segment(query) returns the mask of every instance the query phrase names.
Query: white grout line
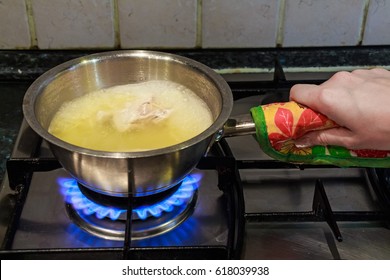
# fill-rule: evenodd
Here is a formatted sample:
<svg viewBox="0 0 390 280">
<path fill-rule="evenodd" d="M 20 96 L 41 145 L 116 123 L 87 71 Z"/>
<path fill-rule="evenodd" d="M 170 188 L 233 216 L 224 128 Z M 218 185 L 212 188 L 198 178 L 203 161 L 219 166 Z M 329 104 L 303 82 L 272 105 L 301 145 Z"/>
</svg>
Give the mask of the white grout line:
<svg viewBox="0 0 390 280">
<path fill-rule="evenodd" d="M 365 0 L 364 6 L 363 9 L 363 13 L 362 20 L 360 24 L 360 29 L 358 41 L 358 45 L 362 45 L 364 37 L 365 29 L 367 18 L 370 2 L 370 0 Z"/>
<path fill-rule="evenodd" d="M 202 28 L 203 20 L 202 15 L 203 13 L 202 8 L 203 10 L 202 0 L 198 0 L 197 2 L 196 19 L 196 39 L 195 46 L 201 48 L 202 46 Z"/>
<path fill-rule="evenodd" d="M 276 45 L 277 47 L 281 47 L 283 46 L 284 36 L 284 32 L 285 14 L 285 10 L 286 4 L 285 0 L 279 0 L 279 6 L 278 21 L 277 32 L 276 41 Z"/>
<path fill-rule="evenodd" d="M 32 48 L 34 48 L 38 46 L 38 42 L 36 32 L 35 22 L 33 12 L 31 0 L 25 0 L 26 10 L 28 23 L 29 27 L 30 37 L 31 43 L 30 41 L 31 47 Z"/>
<path fill-rule="evenodd" d="M 116 48 L 120 48 L 120 32 L 119 17 L 118 0 L 114 0 L 113 3 L 113 20 L 114 28 L 113 26 L 114 32 L 114 45 Z"/>
</svg>

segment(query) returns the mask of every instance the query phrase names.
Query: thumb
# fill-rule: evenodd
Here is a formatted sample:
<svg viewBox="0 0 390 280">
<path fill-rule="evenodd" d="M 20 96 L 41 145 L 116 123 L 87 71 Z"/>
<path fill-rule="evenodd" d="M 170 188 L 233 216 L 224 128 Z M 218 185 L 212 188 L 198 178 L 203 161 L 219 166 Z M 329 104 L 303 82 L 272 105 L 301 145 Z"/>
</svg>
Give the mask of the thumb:
<svg viewBox="0 0 390 280">
<path fill-rule="evenodd" d="M 342 146 L 348 148 L 349 144 L 353 142 L 353 133 L 348 129 L 341 127 L 336 127 L 338 128 L 333 128 L 322 130 L 308 132 L 308 133 L 299 138 L 294 141 L 296 148 L 305 148 L 317 145 L 325 146 L 329 145 Z"/>
</svg>

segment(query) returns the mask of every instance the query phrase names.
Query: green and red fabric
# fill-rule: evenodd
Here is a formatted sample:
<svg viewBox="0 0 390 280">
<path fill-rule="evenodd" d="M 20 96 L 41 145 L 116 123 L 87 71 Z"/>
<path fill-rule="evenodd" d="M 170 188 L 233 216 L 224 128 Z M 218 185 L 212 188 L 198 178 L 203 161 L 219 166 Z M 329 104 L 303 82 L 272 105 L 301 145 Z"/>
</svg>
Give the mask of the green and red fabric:
<svg viewBox="0 0 390 280">
<path fill-rule="evenodd" d="M 329 164 L 344 167 L 390 167 L 390 151 L 372 150 L 351 150 L 338 146 L 317 146 L 305 148 L 299 148 L 295 146 L 294 141 L 310 131 L 326 129 L 336 127 L 339 125 L 323 115 L 295 102 L 274 103 L 251 108 L 252 117 L 256 125 L 256 136 L 261 148 L 266 154 L 275 159 L 300 164 Z"/>
</svg>

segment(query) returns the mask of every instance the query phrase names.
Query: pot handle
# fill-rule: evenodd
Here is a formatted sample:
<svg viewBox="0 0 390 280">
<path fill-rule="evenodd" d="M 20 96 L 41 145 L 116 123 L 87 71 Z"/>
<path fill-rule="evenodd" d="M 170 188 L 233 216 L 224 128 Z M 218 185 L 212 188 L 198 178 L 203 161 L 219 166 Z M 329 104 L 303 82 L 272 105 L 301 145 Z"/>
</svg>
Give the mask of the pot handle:
<svg viewBox="0 0 390 280">
<path fill-rule="evenodd" d="M 244 115 L 239 115 L 229 118 L 225 124 L 223 128 L 217 137 L 217 141 L 225 137 L 239 136 L 246 135 L 254 134 L 256 133 L 256 129 L 255 124 L 250 114 L 242 114 Z"/>
<path fill-rule="evenodd" d="M 250 114 L 244 114 L 229 118 L 221 129 L 218 130 L 209 144 L 206 150 L 205 155 L 206 156 L 210 150 L 214 143 L 219 141 L 223 138 L 228 137 L 256 134 L 256 129 L 255 124 Z"/>
<path fill-rule="evenodd" d="M 323 130 L 338 127 L 339 125 L 325 116 L 309 108 L 295 102 L 291 101 L 290 102 L 269 104 L 255 107 L 250 110 L 256 129 L 256 138 L 259 143 L 262 150 L 271 157 L 283 161 L 301 164 L 328 164 L 343 167 L 390 167 L 390 151 L 368 150 L 352 150 L 338 146 L 317 146 L 301 148 L 295 146 L 294 140 L 299 138 L 311 131 L 316 130 Z"/>
<path fill-rule="evenodd" d="M 390 151 L 368 150 L 350 150 L 346 148 L 337 146 L 319 146 L 300 148 L 295 145 L 294 140 L 302 136 L 311 131 L 316 130 L 328 129 L 340 126 L 325 116 L 309 108 L 295 102 L 291 101 L 282 103 L 274 103 L 255 107 L 250 110 L 250 114 L 240 115 L 229 119 L 215 137 L 217 141 L 224 137 L 239 136 L 243 135 L 256 134 L 256 139 L 259 144 L 261 149 L 269 156 L 277 160 L 298 164 L 322 165 L 325 164 L 334 165 L 342 167 L 381 167 L 390 168 Z"/>
</svg>

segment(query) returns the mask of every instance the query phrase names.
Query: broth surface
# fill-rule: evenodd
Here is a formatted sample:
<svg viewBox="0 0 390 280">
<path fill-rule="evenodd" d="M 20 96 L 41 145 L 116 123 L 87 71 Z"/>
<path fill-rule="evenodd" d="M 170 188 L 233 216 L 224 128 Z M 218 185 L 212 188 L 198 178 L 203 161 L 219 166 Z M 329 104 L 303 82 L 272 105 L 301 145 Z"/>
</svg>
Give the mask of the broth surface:
<svg viewBox="0 0 390 280">
<path fill-rule="evenodd" d="M 149 82 L 116 86 L 92 92 L 63 104 L 55 115 L 49 126 L 49 132 L 55 136 L 69 143 L 86 148 L 97 150 L 115 152 L 124 152 L 150 150 L 171 146 L 187 140 L 199 134 L 208 128 L 213 122 L 212 114 L 206 103 L 192 91 L 185 87 L 170 81 L 147 81 Z"/>
</svg>

